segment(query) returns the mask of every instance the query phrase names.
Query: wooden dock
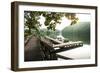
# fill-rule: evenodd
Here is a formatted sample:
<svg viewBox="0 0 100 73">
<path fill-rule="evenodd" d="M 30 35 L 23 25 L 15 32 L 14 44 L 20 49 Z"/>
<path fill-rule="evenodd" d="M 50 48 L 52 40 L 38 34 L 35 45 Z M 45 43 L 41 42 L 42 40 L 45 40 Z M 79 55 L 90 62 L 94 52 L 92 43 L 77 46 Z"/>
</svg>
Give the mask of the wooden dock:
<svg viewBox="0 0 100 73">
<path fill-rule="evenodd" d="M 24 51 L 25 54 L 24 59 L 25 57 L 25 61 L 33 61 L 48 60 L 56 60 L 59 58 L 57 57 L 64 59 L 70 59 L 70 58 L 59 55 L 58 54 L 58 53 L 72 49 L 76 49 L 75 48 L 83 46 L 83 42 L 82 41 L 78 41 L 72 42 L 73 41 L 66 42 L 62 42 L 56 39 L 50 38 L 52 37 L 44 36 L 46 37 L 36 38 L 34 35 L 32 36 L 26 41 L 25 42 L 25 53 Z M 57 48 L 59 49 L 54 49 Z"/>
</svg>

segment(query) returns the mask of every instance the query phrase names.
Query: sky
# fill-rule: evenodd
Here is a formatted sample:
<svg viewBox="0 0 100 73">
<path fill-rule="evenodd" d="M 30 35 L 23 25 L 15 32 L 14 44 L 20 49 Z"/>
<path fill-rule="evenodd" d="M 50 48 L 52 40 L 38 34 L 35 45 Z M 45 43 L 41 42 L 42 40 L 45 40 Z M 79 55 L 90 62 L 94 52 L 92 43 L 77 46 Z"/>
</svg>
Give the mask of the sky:
<svg viewBox="0 0 100 73">
<path fill-rule="evenodd" d="M 62 19 L 61 24 L 58 24 L 56 25 L 56 29 L 61 30 L 63 30 L 65 27 L 70 26 L 71 20 L 69 20 L 65 17 L 62 17 Z M 91 18 L 91 15 L 89 14 L 76 14 L 76 17 L 80 18 L 79 19 L 78 23 L 79 22 L 90 22 Z M 44 25 L 45 19 L 43 16 L 40 16 L 40 20 L 39 20 L 42 25 L 40 28 L 40 29 L 45 28 L 47 27 Z"/>
</svg>

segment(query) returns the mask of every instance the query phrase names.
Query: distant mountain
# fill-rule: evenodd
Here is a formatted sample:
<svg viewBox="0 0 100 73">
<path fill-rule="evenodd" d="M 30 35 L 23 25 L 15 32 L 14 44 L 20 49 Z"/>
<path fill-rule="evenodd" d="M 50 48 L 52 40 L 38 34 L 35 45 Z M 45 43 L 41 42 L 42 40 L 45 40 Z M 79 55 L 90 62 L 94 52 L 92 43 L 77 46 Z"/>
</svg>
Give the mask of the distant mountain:
<svg viewBox="0 0 100 73">
<path fill-rule="evenodd" d="M 88 43 L 89 45 L 90 41 L 90 22 L 80 22 L 74 25 L 65 27 L 62 31 L 62 35 L 66 38 L 70 39 L 68 40 L 77 41 L 83 41 L 84 43 Z"/>
</svg>

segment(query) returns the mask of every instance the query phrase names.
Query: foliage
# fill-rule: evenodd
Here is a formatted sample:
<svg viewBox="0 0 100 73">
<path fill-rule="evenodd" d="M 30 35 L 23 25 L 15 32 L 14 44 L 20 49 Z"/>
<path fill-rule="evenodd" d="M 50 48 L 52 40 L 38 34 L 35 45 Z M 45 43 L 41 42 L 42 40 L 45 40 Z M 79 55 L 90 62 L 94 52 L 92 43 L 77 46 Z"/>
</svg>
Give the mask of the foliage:
<svg viewBox="0 0 100 73">
<path fill-rule="evenodd" d="M 42 29 L 41 28 L 40 33 L 43 33 L 41 34 L 42 36 L 46 35 L 50 37 L 55 38 L 59 35 L 60 31 L 58 30 L 53 31 L 53 30 Z"/>
<path fill-rule="evenodd" d="M 72 21 L 71 24 L 72 25 L 77 23 L 78 19 L 79 18 L 77 18 L 75 13 L 68 13 L 54 12 L 49 12 L 35 11 L 24 11 L 24 25 L 25 23 L 24 27 L 25 29 L 24 30 L 25 34 L 24 37 L 27 38 L 27 36 L 32 35 L 33 34 L 38 36 L 39 34 L 39 36 L 43 33 L 40 33 L 40 28 L 42 24 L 38 21 L 40 18 L 40 16 L 43 16 L 45 19 L 44 25 L 46 26 L 49 31 L 50 30 L 56 31 L 55 30 L 56 25 L 61 23 L 61 18 L 65 16 L 66 18 Z M 48 31 L 48 36 L 50 32 Z"/>
</svg>

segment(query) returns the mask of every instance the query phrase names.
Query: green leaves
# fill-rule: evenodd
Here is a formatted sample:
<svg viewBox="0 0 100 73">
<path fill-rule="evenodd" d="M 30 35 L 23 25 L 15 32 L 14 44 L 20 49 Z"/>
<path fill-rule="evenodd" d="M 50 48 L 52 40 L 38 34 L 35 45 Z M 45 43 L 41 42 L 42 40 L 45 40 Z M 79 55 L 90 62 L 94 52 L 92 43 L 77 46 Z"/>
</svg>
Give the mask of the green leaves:
<svg viewBox="0 0 100 73">
<path fill-rule="evenodd" d="M 57 24 L 61 24 L 62 17 L 64 17 L 64 15 L 67 19 L 72 21 L 71 24 L 72 25 L 77 23 L 78 19 L 79 18 L 77 18 L 75 13 L 65 13 L 61 12 L 63 13 L 59 12 L 49 12 L 35 11 L 24 11 L 24 22 L 25 26 L 24 24 L 25 31 L 24 29 L 25 33 L 25 34 L 26 39 L 28 35 L 29 36 L 33 34 L 38 35 L 40 36 L 41 32 L 40 34 L 40 29 L 39 28 L 41 27 L 41 23 L 39 22 L 40 16 L 43 16 L 45 18 L 44 25 L 48 27 L 47 28 L 48 30 L 52 30 L 55 31 L 56 29 L 55 28 Z M 25 29 L 28 28 L 27 30 Z"/>
<path fill-rule="evenodd" d="M 79 19 L 77 18 L 76 18 L 72 20 L 71 25 L 73 25 L 77 23 Z"/>
<path fill-rule="evenodd" d="M 45 24 L 44 22 L 45 26 L 49 26 L 46 28 L 49 30 L 54 30 L 55 31 L 56 24 L 60 24 L 61 22 L 60 23 L 61 18 L 63 15 L 63 13 L 50 12 L 45 12 L 47 13 L 42 15 L 45 17 Z"/>
</svg>

